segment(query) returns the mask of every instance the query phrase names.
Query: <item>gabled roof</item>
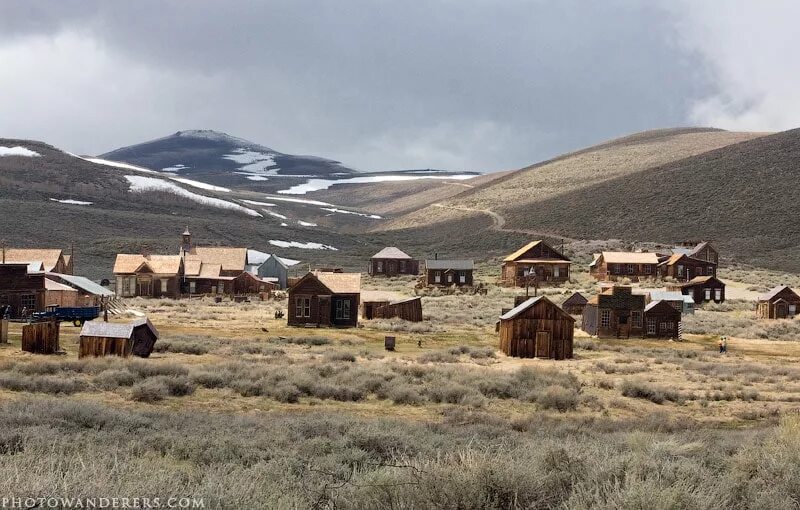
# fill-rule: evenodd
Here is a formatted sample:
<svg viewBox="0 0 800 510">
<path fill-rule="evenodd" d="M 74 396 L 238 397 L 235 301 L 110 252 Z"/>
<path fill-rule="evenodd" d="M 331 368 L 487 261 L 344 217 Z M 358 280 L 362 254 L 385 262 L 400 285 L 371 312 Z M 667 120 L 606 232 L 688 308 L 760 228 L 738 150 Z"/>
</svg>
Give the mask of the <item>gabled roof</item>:
<svg viewBox="0 0 800 510">
<path fill-rule="evenodd" d="M 554 303 L 544 296 L 537 296 L 528 299 L 500 316 L 500 320 L 507 320 L 515 318 L 516 316 L 532 307 L 537 303 L 541 301 L 548 303 L 557 309 L 564 316 L 574 321 L 575 319 Z"/>
<path fill-rule="evenodd" d="M 588 302 L 587 298 L 578 292 L 576 292 L 563 301 L 562 306 L 569 305 L 578 305 L 585 304 Z"/>
<path fill-rule="evenodd" d="M 73 288 L 63 284 L 55 281 L 45 277 L 45 289 L 48 291 L 56 291 L 77 292 L 77 290 Z"/>
<path fill-rule="evenodd" d="M 694 255 L 701 251 L 708 246 L 710 244 L 706 241 L 702 241 L 704 242 L 701 242 L 690 251 L 690 255 Z"/>
<path fill-rule="evenodd" d="M 222 271 L 245 271 L 247 263 L 247 248 L 225 247 L 203 247 L 200 246 L 192 248 L 190 254 L 195 255 L 201 260 L 203 264 L 220 264 Z"/>
<path fill-rule="evenodd" d="M 222 267 L 220 264 L 212 264 L 202 263 L 198 277 L 203 278 L 216 278 L 220 276 Z"/>
<path fill-rule="evenodd" d="M 412 259 L 412 257 L 395 247 L 388 247 L 384 248 L 370 258 L 377 259 Z"/>
<path fill-rule="evenodd" d="M 768 292 L 759 297 L 759 301 L 770 301 L 776 297 L 782 292 L 788 290 L 794 294 L 797 295 L 791 288 L 785 285 L 780 285 L 772 289 Z"/>
<path fill-rule="evenodd" d="M 561 258 L 567 261 L 566 257 L 558 251 L 548 244 L 540 240 L 532 241 L 506 257 L 505 256 L 504 262 L 508 262 L 515 261 L 521 257 L 527 252 L 538 245 L 542 244 L 548 248 L 556 256 L 552 258 Z"/>
<path fill-rule="evenodd" d="M 705 265 L 713 265 L 713 263 L 703 260 L 695 258 L 688 254 L 682 253 L 674 253 L 665 260 L 658 265 L 661 266 L 665 265 L 669 266 L 673 265 L 684 259 L 688 259 L 695 262 Z"/>
<path fill-rule="evenodd" d="M 313 275 L 326 287 L 333 293 L 340 294 L 355 294 L 360 293 L 361 273 L 344 273 L 322 272 L 314 272 Z"/>
<path fill-rule="evenodd" d="M 86 293 L 101 296 L 113 296 L 114 292 L 102 286 L 87 278 L 80 276 L 59 274 L 57 273 L 48 273 L 48 276 L 52 276 L 66 282 L 71 286 Z"/>
<path fill-rule="evenodd" d="M 653 301 L 647 305 L 645 306 L 644 311 L 646 312 L 651 310 L 663 302 L 660 300 L 656 300 L 658 301 Z"/>
<path fill-rule="evenodd" d="M 59 249 L 32 249 L 6 248 L 4 251 L 4 259 L 5 263 L 28 263 L 36 261 L 40 261 L 43 266 L 45 271 L 53 271 L 63 255 L 63 250 Z"/>
<path fill-rule="evenodd" d="M 650 252 L 604 252 L 601 253 L 603 258 L 606 263 L 617 264 L 658 264 L 658 257 L 656 253 Z"/>
<path fill-rule="evenodd" d="M 115 261 L 113 272 L 116 274 L 134 274 L 144 263 L 156 274 L 173 275 L 177 275 L 180 271 L 182 260 L 180 255 L 150 255 L 146 256 L 139 254 L 118 254 Z"/>
<path fill-rule="evenodd" d="M 125 339 L 130 338 L 134 330 L 139 327 L 147 327 L 157 339 L 159 334 L 153 324 L 146 318 L 139 318 L 132 322 L 126 324 L 102 322 L 103 321 L 90 321 L 85 323 L 80 333 L 80 336 L 90 336 L 116 338 L 121 338 Z"/>
<path fill-rule="evenodd" d="M 427 269 L 440 270 L 474 270 L 474 262 L 471 260 L 444 260 L 436 259 L 434 260 L 426 260 L 425 263 Z"/>
</svg>

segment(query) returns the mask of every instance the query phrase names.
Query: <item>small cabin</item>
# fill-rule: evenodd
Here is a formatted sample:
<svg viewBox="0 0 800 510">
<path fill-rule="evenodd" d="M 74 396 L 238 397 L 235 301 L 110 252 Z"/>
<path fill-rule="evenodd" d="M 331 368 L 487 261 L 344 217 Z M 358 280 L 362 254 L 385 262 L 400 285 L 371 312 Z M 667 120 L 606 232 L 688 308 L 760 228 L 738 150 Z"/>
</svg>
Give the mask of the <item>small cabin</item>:
<svg viewBox="0 0 800 510">
<path fill-rule="evenodd" d="M 515 252 L 505 257 L 501 270 L 501 281 L 504 285 L 522 287 L 528 285 L 534 278 L 537 284 L 547 283 L 553 285 L 560 284 L 569 280 L 571 261 L 559 251 L 543 241 L 532 241 Z"/>
<path fill-rule="evenodd" d="M 769 292 L 761 296 L 758 301 L 757 310 L 758 317 L 764 319 L 781 319 L 794 318 L 797 314 L 800 307 L 800 296 L 786 285 L 776 287 Z"/>
<path fill-rule="evenodd" d="M 146 358 L 152 353 L 154 345 L 160 335 L 152 323 L 146 318 L 141 318 L 129 323 L 113 323 L 94 321 L 86 322 L 81 331 L 79 341 L 79 358 L 88 357 L 116 356 L 127 357 L 131 355 Z"/>
<path fill-rule="evenodd" d="M 474 261 L 470 260 L 443 260 L 435 259 L 425 261 L 426 272 L 425 275 L 425 285 L 430 286 L 446 287 L 455 286 L 473 286 Z"/>
<path fill-rule="evenodd" d="M 639 336 L 643 336 L 644 330 L 643 314 L 646 303 L 646 295 L 634 292 L 631 286 L 615 285 L 590 299 L 584 309 L 582 320 L 582 329 L 591 335 L 603 338 L 627 338 Z"/>
<path fill-rule="evenodd" d="M 562 359 L 573 358 L 573 340 L 575 320 L 572 316 L 544 296 L 539 296 L 528 299 L 501 315 L 499 323 L 500 349 L 508 356 L 528 358 Z"/>
<path fill-rule="evenodd" d="M 725 301 L 725 283 L 713 276 L 697 276 L 687 282 L 667 285 L 667 290 L 674 291 L 679 291 L 683 294 L 691 297 L 696 305 L 709 302 L 721 303 Z"/>
<path fill-rule="evenodd" d="M 356 327 L 358 323 L 358 313 L 360 302 L 360 273 L 336 273 L 315 271 L 308 273 L 288 290 L 288 316 L 287 321 L 289 326 L 318 327 Z"/>
<path fill-rule="evenodd" d="M 646 306 L 644 310 L 644 316 L 645 324 L 644 337 L 653 338 L 680 339 L 680 334 L 681 312 L 668 302 L 659 300 L 660 301 L 653 301 Z"/>
<path fill-rule="evenodd" d="M 371 276 L 382 276 L 419 275 L 419 262 L 398 248 L 396 247 L 386 247 L 371 257 L 368 271 Z"/>
<path fill-rule="evenodd" d="M 659 259 L 655 253 L 647 252 L 603 252 L 595 255 L 589 267 L 591 276 L 600 281 L 615 281 L 626 278 L 632 281 L 638 281 L 651 278 L 657 278 Z"/>
<path fill-rule="evenodd" d="M 571 315 L 582 315 L 584 309 L 588 301 L 588 299 L 578 292 L 575 292 L 564 301 L 561 306 L 565 311 Z"/>
</svg>

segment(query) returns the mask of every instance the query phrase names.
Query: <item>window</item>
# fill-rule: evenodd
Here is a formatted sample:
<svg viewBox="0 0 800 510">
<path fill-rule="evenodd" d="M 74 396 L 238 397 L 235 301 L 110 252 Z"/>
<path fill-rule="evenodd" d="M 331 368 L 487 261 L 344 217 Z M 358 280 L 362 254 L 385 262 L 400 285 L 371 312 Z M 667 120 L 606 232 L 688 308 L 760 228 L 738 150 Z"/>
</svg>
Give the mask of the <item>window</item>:
<svg viewBox="0 0 800 510">
<path fill-rule="evenodd" d="M 459 274 L 459 279 L 460 283 L 465 284 L 466 282 L 466 275 L 465 271 L 461 271 Z"/>
<path fill-rule="evenodd" d="M 631 316 L 631 321 L 632 327 L 637 328 L 641 328 L 642 326 L 642 312 L 640 311 L 632 311 Z"/>
<path fill-rule="evenodd" d="M 656 326 L 656 322 L 655 318 L 651 317 L 647 318 L 647 333 L 648 335 L 652 335 L 656 334 L 657 331 Z"/>
<path fill-rule="evenodd" d="M 708 266 L 707 271 L 707 275 L 710 276 L 714 276 L 714 266 Z"/>
<path fill-rule="evenodd" d="M 614 264 L 612 267 L 612 274 L 620 274 L 622 273 L 621 266 L 620 264 Z"/>
<path fill-rule="evenodd" d="M 796 315 L 797 310 L 796 308 L 796 304 L 789 304 L 788 307 L 788 313 L 791 317 L 792 316 Z"/>
<path fill-rule="evenodd" d="M 605 309 L 600 311 L 600 326 L 606 328 L 610 326 L 611 317 L 611 313 L 610 310 Z"/>
<path fill-rule="evenodd" d="M 554 278 L 556 278 L 560 277 L 560 267 L 558 266 L 554 266 L 553 273 Z"/>
<path fill-rule="evenodd" d="M 295 303 L 295 313 L 296 317 L 310 317 L 311 307 L 311 299 L 308 297 L 297 297 Z"/>
<path fill-rule="evenodd" d="M 715 300 L 718 301 L 722 301 L 722 289 L 715 289 Z"/>
<path fill-rule="evenodd" d="M 336 301 L 336 305 L 335 318 L 338 320 L 343 320 L 350 319 L 350 312 L 351 302 L 348 300 L 340 300 Z"/>
<path fill-rule="evenodd" d="M 376 272 L 381 273 L 383 272 L 383 262 L 381 261 L 377 261 L 377 265 Z"/>
<path fill-rule="evenodd" d="M 684 266 L 682 265 L 678 265 L 677 268 L 677 272 L 678 276 L 683 276 L 684 274 Z"/>
<path fill-rule="evenodd" d="M 160 280 L 161 284 L 161 293 L 167 293 L 168 291 L 168 280 L 166 279 L 162 279 Z"/>
<path fill-rule="evenodd" d="M 672 322 L 661 322 L 660 325 L 662 333 L 672 333 L 674 330 L 674 323 Z"/>
<path fill-rule="evenodd" d="M 704 292 L 704 300 L 706 301 L 710 301 L 711 299 L 711 289 L 705 289 Z"/>
<path fill-rule="evenodd" d="M 635 268 L 636 267 L 632 264 L 628 264 L 627 266 L 627 270 L 628 274 L 634 274 Z"/>
<path fill-rule="evenodd" d="M 436 283 L 440 283 L 441 281 L 441 273 L 440 271 L 436 271 L 434 274 L 434 282 Z"/>
<path fill-rule="evenodd" d="M 217 293 L 217 286 L 211 286 L 211 293 L 212 295 Z"/>
<path fill-rule="evenodd" d="M 647 274 L 651 274 L 652 272 L 652 267 L 650 264 L 646 264 L 644 267 L 644 272 Z"/>
<path fill-rule="evenodd" d="M 447 281 L 448 283 L 452 283 L 453 281 L 453 273 L 448 273 L 447 276 Z"/>
<path fill-rule="evenodd" d="M 34 311 L 36 306 L 36 296 L 33 294 L 24 294 L 20 296 L 20 306 L 27 309 L 29 311 Z"/>
<path fill-rule="evenodd" d="M 407 270 L 407 263 L 405 260 L 401 260 L 399 263 L 400 272 L 404 274 Z"/>
</svg>

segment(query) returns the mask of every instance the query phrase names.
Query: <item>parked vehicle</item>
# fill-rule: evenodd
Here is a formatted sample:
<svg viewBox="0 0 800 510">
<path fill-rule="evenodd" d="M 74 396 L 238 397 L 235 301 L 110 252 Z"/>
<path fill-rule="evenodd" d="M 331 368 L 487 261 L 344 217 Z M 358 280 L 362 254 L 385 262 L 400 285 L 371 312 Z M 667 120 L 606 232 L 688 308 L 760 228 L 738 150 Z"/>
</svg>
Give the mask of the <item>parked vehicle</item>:
<svg viewBox="0 0 800 510">
<path fill-rule="evenodd" d="M 60 322 L 72 322 L 74 326 L 80 327 L 86 322 L 94 319 L 100 316 L 100 307 L 60 307 L 56 305 L 51 305 L 46 307 L 45 311 L 41 312 L 36 312 L 32 314 L 32 320 L 50 320 L 54 319 Z"/>
</svg>

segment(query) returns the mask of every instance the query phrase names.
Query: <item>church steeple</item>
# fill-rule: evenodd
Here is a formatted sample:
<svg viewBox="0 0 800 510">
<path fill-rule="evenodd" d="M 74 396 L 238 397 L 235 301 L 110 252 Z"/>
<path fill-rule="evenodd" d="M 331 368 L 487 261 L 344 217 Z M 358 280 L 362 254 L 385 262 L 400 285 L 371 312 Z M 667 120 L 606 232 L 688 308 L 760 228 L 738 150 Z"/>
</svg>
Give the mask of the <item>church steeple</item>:
<svg viewBox="0 0 800 510">
<path fill-rule="evenodd" d="M 188 225 L 182 235 L 181 251 L 187 253 L 191 251 L 192 245 L 192 235 L 189 230 Z"/>
</svg>

